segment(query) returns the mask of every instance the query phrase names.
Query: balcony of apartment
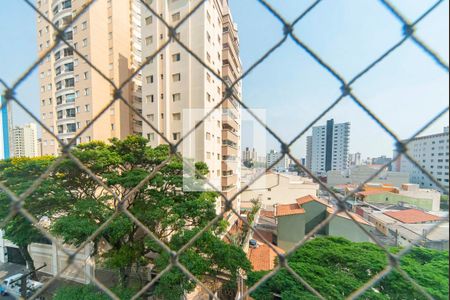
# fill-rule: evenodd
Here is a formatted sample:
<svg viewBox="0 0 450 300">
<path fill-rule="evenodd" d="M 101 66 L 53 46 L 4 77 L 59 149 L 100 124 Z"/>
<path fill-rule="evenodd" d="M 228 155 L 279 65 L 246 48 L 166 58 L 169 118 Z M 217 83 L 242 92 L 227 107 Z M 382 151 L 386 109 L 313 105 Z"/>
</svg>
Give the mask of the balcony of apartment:
<svg viewBox="0 0 450 300">
<path fill-rule="evenodd" d="M 239 140 L 239 138 L 237 134 L 233 131 L 228 129 L 226 129 L 222 131 L 222 140 L 227 140 L 235 144 L 238 144 Z"/>
<path fill-rule="evenodd" d="M 56 1 L 54 2 L 52 7 L 53 17 L 53 23 L 59 22 L 61 18 L 68 17 L 70 16 L 72 19 L 72 1 L 70 0 L 64 0 L 62 1 Z M 60 28 L 66 26 L 61 23 L 59 25 Z"/>
<path fill-rule="evenodd" d="M 238 153 L 237 147 L 231 145 L 223 144 L 222 147 L 222 155 L 225 156 L 230 156 L 237 157 Z"/>
<path fill-rule="evenodd" d="M 238 167 L 238 161 L 236 160 L 223 160 L 222 163 L 222 171 L 226 172 L 231 171 L 236 171 Z"/>
<path fill-rule="evenodd" d="M 236 131 L 239 130 L 240 126 L 236 119 L 236 116 L 234 116 L 228 111 L 223 113 L 222 120 L 224 128 L 230 128 L 236 130 Z"/>
<path fill-rule="evenodd" d="M 222 176 L 222 187 L 228 187 L 234 185 L 238 184 L 237 183 L 238 178 L 236 174 L 234 174 L 230 175 Z"/>
</svg>

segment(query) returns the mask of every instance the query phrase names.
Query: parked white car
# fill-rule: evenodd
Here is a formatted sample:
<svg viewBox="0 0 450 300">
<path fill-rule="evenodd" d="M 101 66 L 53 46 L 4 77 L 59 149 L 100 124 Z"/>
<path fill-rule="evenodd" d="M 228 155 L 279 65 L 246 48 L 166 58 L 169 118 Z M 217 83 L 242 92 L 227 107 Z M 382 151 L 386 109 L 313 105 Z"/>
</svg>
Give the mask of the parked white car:
<svg viewBox="0 0 450 300">
<path fill-rule="evenodd" d="M 14 275 L 7 278 L 2 282 L 0 289 L 0 293 L 3 295 L 11 295 L 11 296 L 19 298 L 21 295 L 22 290 L 21 289 L 21 282 L 20 278 L 24 275 L 19 273 L 19 274 Z M 27 289 L 27 293 L 26 291 L 27 296 L 31 296 L 36 290 L 40 289 L 43 285 L 41 282 L 36 281 L 29 279 L 28 278 L 26 283 Z"/>
</svg>

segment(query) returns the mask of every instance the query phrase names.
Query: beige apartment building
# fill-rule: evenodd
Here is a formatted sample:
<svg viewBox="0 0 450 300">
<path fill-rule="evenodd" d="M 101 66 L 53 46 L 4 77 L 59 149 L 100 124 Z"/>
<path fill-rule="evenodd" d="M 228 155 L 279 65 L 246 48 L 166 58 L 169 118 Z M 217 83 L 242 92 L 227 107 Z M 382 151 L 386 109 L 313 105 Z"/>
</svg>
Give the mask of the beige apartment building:
<svg viewBox="0 0 450 300">
<path fill-rule="evenodd" d="M 173 41 L 143 69 L 143 116 L 171 142 L 176 143 L 192 128 L 200 122 L 223 98 L 225 89 L 220 80 L 177 43 Z M 210 171 L 209 181 L 222 190 L 227 197 L 231 198 L 240 189 L 240 118 L 240 106 L 235 100 L 227 100 L 222 107 L 209 116 L 201 126 L 184 141 L 180 150 L 186 158 L 207 163 Z M 234 82 L 242 73 L 239 56 L 239 44 L 237 28 L 232 18 L 227 0 L 211 0 L 205 2 L 178 30 L 178 38 L 213 70 L 229 83 Z M 143 52 L 142 57 L 149 58 L 169 39 L 167 29 L 149 10 L 143 10 L 142 27 Z M 200 1 L 177 0 L 175 1 L 148 1 L 149 5 L 171 25 L 175 25 L 197 6 Z M 164 143 L 164 139 L 144 123 L 143 132 L 153 146 Z M 241 99 L 241 84 L 235 86 L 234 94 Z M 217 209 L 218 213 L 223 207 L 223 202 L 218 201 Z M 235 209 L 240 207 L 239 198 L 235 203 Z"/>
<path fill-rule="evenodd" d="M 67 142 L 74 138 L 77 133 L 90 123 L 95 117 L 112 100 L 113 90 L 110 84 L 67 45 L 61 42 L 43 61 L 39 67 L 41 116 L 42 122 L 63 141 Z M 117 85 L 129 77 L 141 62 L 141 20 L 141 6 L 139 0 L 124 1 L 120 0 L 97 0 L 65 33 L 65 39 L 87 59 Z M 77 144 L 96 140 L 106 141 L 112 137 L 123 138 L 129 135 L 142 133 L 142 121 L 122 102 L 117 100 L 76 142 Z M 86 1 L 80 0 L 37 0 L 37 8 L 59 28 L 64 28 L 82 8 Z M 56 34 L 54 28 L 38 15 L 37 20 L 38 46 L 39 55 L 43 56 L 53 44 Z M 139 74 L 122 92 L 123 97 L 140 111 L 142 99 L 141 94 L 141 79 Z M 42 141 L 42 155 L 57 155 L 59 147 L 54 138 L 43 130 Z"/>
</svg>

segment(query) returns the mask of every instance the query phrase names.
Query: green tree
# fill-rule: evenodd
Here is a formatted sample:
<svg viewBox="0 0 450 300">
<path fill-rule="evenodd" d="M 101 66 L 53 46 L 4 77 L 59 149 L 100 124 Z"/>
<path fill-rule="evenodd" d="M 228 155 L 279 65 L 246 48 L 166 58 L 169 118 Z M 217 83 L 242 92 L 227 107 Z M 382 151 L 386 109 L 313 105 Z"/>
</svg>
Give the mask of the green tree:
<svg viewBox="0 0 450 300">
<path fill-rule="evenodd" d="M 66 286 L 61 288 L 56 291 L 54 297 L 53 295 L 53 300 L 107 300 L 111 299 L 106 294 L 94 286 L 90 285 L 80 286 Z M 128 300 L 132 298 L 137 291 L 136 290 L 119 288 L 113 288 L 112 292 L 116 295 L 122 300 Z"/>
<path fill-rule="evenodd" d="M 377 246 L 370 243 L 353 243 L 341 238 L 330 237 L 328 238 L 317 238 L 307 243 L 294 253 L 288 260 L 290 266 L 327 299 L 343 299 L 368 281 L 376 274 L 382 271 L 387 264 L 386 254 Z M 436 299 L 448 299 L 448 252 L 441 252 L 433 250 L 419 248 L 415 248 L 409 254 L 402 259 L 401 267 Z M 282 270 L 271 279 L 262 285 L 252 296 L 256 299 L 273 299 L 273 294 L 281 295 L 282 299 L 316 299 L 313 295 L 302 286 L 286 271 Z M 393 272 L 379 283 L 376 287 L 365 293 L 364 299 L 423 299 L 424 297 L 418 292 L 396 272 Z M 249 273 L 249 285 L 253 285 L 266 273 L 264 272 Z"/>
<path fill-rule="evenodd" d="M 0 181 L 17 195 L 19 195 L 26 191 L 41 174 L 45 172 L 53 161 L 52 157 L 44 157 L 40 158 L 13 158 L 15 159 L 0 162 Z M 43 218 L 50 220 L 54 219 L 66 204 L 68 199 L 66 191 L 60 186 L 53 176 L 50 176 L 42 182 L 32 194 L 25 199 L 23 207 L 39 221 Z M 45 238 L 39 230 L 24 217 L 19 213 L 3 226 L 4 233 L 4 237 L 19 247 L 21 253 L 27 264 L 27 268 L 31 271 L 35 271 L 35 264 L 29 252 L 29 246 L 31 243 L 42 242 Z M 9 214 L 12 201 L 5 192 L 0 192 L 0 218 L 3 219 Z M 36 279 L 36 275 L 33 273 L 32 278 Z"/>
<path fill-rule="evenodd" d="M 58 170 L 57 177 L 71 197 L 70 205 L 66 205 L 65 212 L 52 225 L 52 232 L 60 237 L 67 243 L 79 246 L 120 208 L 121 201 L 126 199 L 124 204 L 132 214 L 166 244 L 176 248 L 178 241 L 206 225 L 216 217 L 215 208 L 217 194 L 209 192 L 184 192 L 183 187 L 183 161 L 176 157 L 171 159 L 169 163 L 157 172 L 153 178 L 136 190 L 135 187 L 161 164 L 169 158 L 169 146 L 162 146 L 151 148 L 147 146 L 148 141 L 140 137 L 134 136 L 122 141 L 114 139 L 110 144 L 95 142 L 78 146 L 72 153 L 98 177 L 108 188 L 103 187 L 70 160 L 65 161 Z M 162 268 L 165 253 L 158 244 L 145 234 L 143 230 L 125 215 L 121 214 L 93 241 L 94 247 L 93 255 L 97 255 L 98 261 L 111 268 L 118 270 L 121 286 L 126 287 L 130 284 L 130 275 L 134 268 L 139 268 L 153 262 L 148 253 L 161 257 L 158 264 Z M 213 233 L 223 227 L 223 220 L 207 232 L 211 251 L 228 251 L 232 254 L 239 256 L 239 260 L 228 260 L 236 264 L 229 268 L 221 267 L 221 256 L 201 251 L 195 247 L 186 252 L 196 256 L 209 255 L 212 266 L 232 272 L 241 266 L 248 267 L 248 261 L 242 251 L 222 243 Z M 193 282 L 185 282 L 178 291 L 182 294 L 193 289 Z M 201 175 L 208 173 L 206 163 L 194 164 Z M 98 247 L 102 238 L 111 247 L 107 252 L 99 251 Z M 209 272 L 208 268 L 199 268 L 198 275 Z M 114 198 L 107 190 L 113 191 L 118 197 Z M 234 278 L 235 274 L 230 274 L 230 279 Z M 164 286 L 164 279 L 159 283 Z"/>
<path fill-rule="evenodd" d="M 240 247 L 226 243 L 210 232 L 206 232 L 188 249 L 181 256 L 179 260 L 191 273 L 199 279 L 214 292 L 218 292 L 224 288 L 235 289 L 235 285 L 239 271 L 249 272 L 251 269 L 251 265 L 245 254 Z M 172 300 L 178 300 L 187 292 L 193 291 L 196 285 L 195 281 L 189 279 L 178 268 L 172 268 L 172 270 L 162 277 L 156 289 L 156 294 L 163 299 Z M 178 250 L 190 240 L 194 237 L 198 230 L 191 230 L 176 235 L 171 241 L 170 245 L 172 249 Z M 158 269 L 164 269 L 169 263 L 170 257 L 166 252 L 157 260 L 157 265 Z M 227 278 L 227 282 L 224 285 L 223 278 Z"/>
</svg>

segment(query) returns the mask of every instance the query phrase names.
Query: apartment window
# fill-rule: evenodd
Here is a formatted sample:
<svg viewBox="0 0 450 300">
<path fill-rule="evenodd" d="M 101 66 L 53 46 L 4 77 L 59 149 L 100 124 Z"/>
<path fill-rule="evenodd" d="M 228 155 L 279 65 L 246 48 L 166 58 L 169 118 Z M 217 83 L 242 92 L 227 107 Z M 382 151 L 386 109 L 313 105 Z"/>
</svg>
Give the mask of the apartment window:
<svg viewBox="0 0 450 300">
<path fill-rule="evenodd" d="M 149 25 L 153 23 L 153 18 L 154 17 L 150 16 L 146 18 L 145 17 L 145 21 L 146 25 Z"/>
<path fill-rule="evenodd" d="M 145 97 L 147 98 L 146 99 L 147 103 L 153 103 L 154 101 L 154 95 L 149 95 Z"/>
<path fill-rule="evenodd" d="M 74 70 L 74 64 L 72 63 L 68 63 L 64 65 L 65 71 L 66 72 L 73 72 Z"/>
<path fill-rule="evenodd" d="M 63 111 L 61 110 L 62 111 L 57 111 L 57 119 L 59 120 L 63 118 Z"/>
<path fill-rule="evenodd" d="M 178 12 L 172 15 L 172 20 L 173 22 L 177 22 L 180 21 L 181 17 L 181 16 L 180 12 Z"/>
<path fill-rule="evenodd" d="M 151 122 L 155 121 L 154 120 L 154 114 L 149 114 L 148 116 L 147 114 L 147 119 Z"/>
<path fill-rule="evenodd" d="M 173 102 L 176 102 L 181 101 L 181 94 L 179 93 L 175 93 L 177 94 L 173 94 Z"/>
<path fill-rule="evenodd" d="M 87 28 L 87 21 L 84 21 L 82 24 L 82 30 L 86 30 Z"/>
<path fill-rule="evenodd" d="M 84 72 L 83 76 L 84 80 L 87 80 L 88 78 L 88 72 Z"/>
<path fill-rule="evenodd" d="M 174 113 L 173 116 L 173 120 L 176 121 L 180 121 L 181 119 L 181 113 Z"/>
<path fill-rule="evenodd" d="M 146 80 L 147 84 L 153 83 L 154 81 L 154 76 L 152 75 L 148 76 L 147 75 Z"/>
<path fill-rule="evenodd" d="M 180 139 L 181 139 L 181 133 L 173 133 L 173 140 L 176 141 Z"/>
<path fill-rule="evenodd" d="M 172 75 L 174 83 L 175 82 L 180 82 L 181 80 L 181 74 L 179 73 Z"/>
<path fill-rule="evenodd" d="M 70 118 L 74 118 L 76 115 L 75 109 L 71 108 L 72 109 L 66 109 L 66 117 Z"/>
<path fill-rule="evenodd" d="M 145 42 L 147 46 L 152 44 L 153 42 L 153 36 L 148 36 L 150 37 L 146 37 Z"/>
<path fill-rule="evenodd" d="M 85 112 L 89 112 L 90 110 L 90 106 L 91 105 L 87 104 L 85 106 Z"/>
<path fill-rule="evenodd" d="M 146 135 L 148 136 L 147 137 L 149 141 L 154 141 L 155 139 L 155 133 L 150 133 Z"/>
<path fill-rule="evenodd" d="M 173 62 L 177 62 L 181 60 L 181 55 L 182 54 L 178 53 L 176 54 L 175 54 L 172 56 L 173 60 Z"/>
<path fill-rule="evenodd" d="M 84 90 L 84 96 L 88 96 L 89 94 L 89 90 L 90 89 L 86 88 Z"/>
<path fill-rule="evenodd" d="M 211 102 L 211 96 L 208 92 L 207 94 L 207 98 L 208 102 Z"/>
<path fill-rule="evenodd" d="M 207 132 L 206 135 L 206 140 L 209 140 L 207 141 L 211 140 L 211 134 Z"/>
<path fill-rule="evenodd" d="M 66 88 L 70 87 L 74 87 L 75 83 L 75 82 L 74 78 L 69 78 L 65 80 L 65 86 Z"/>
<path fill-rule="evenodd" d="M 72 133 L 76 132 L 77 128 L 76 130 L 76 124 L 74 123 L 69 123 L 71 124 L 67 124 L 67 132 Z"/>
</svg>

